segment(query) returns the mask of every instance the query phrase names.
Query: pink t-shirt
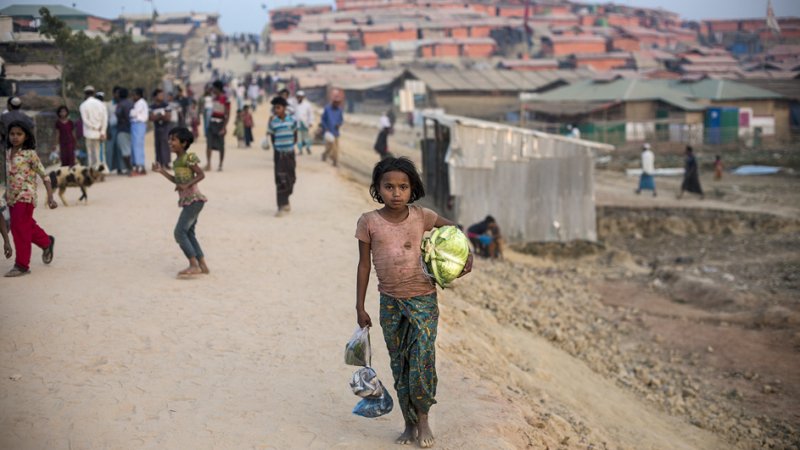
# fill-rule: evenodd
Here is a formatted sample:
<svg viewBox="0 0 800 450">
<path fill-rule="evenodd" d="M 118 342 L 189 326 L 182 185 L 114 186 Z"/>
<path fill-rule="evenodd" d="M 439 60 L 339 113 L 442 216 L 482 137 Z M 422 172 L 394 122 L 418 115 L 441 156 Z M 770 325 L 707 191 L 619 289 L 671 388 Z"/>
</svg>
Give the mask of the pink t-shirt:
<svg viewBox="0 0 800 450">
<path fill-rule="evenodd" d="M 378 290 L 382 293 L 395 298 L 407 298 L 430 294 L 436 291 L 435 287 L 424 274 L 420 260 L 422 253 L 420 247 L 425 232 L 432 230 L 438 217 L 437 213 L 429 209 L 417 206 L 409 205 L 409 216 L 400 223 L 392 223 L 383 218 L 376 210 L 363 214 L 359 219 L 355 236 L 358 240 L 370 244 L 373 262 L 378 279 Z"/>
</svg>

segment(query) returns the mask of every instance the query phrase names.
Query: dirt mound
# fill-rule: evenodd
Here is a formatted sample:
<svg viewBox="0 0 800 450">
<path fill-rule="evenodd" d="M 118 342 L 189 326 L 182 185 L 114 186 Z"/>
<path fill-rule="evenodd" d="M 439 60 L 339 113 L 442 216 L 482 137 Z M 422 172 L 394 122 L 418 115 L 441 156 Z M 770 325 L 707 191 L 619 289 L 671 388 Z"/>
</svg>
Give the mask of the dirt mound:
<svg viewBox="0 0 800 450">
<path fill-rule="evenodd" d="M 703 309 L 715 311 L 740 309 L 745 303 L 745 295 L 720 284 L 709 278 L 699 277 L 678 271 L 671 267 L 657 270 L 655 274 L 656 285 L 663 288 L 664 292 L 676 302 L 689 304 Z"/>
<path fill-rule="evenodd" d="M 800 230 L 800 220 L 756 213 L 688 208 L 683 209 L 671 208 L 634 208 L 605 206 L 597 208 L 597 230 L 599 238 L 604 239 L 615 236 L 657 237 L 663 235 L 716 234 L 747 234 L 759 232 L 773 233 Z"/>
<path fill-rule="evenodd" d="M 454 290 L 462 299 L 476 307 L 490 311 L 499 324 L 515 326 L 546 338 L 556 347 L 584 361 L 592 370 L 615 382 L 618 387 L 631 391 L 644 400 L 673 415 L 685 417 L 687 423 L 704 430 L 711 430 L 738 448 L 759 448 L 768 440 L 788 448 L 800 444 L 800 437 L 793 426 L 783 421 L 755 418 L 743 408 L 737 396 L 728 402 L 721 399 L 721 393 L 710 385 L 709 381 L 688 373 L 682 366 L 697 364 L 697 355 L 659 354 L 651 344 L 631 338 L 639 325 L 648 319 L 634 308 L 605 307 L 589 288 L 589 284 L 596 281 L 600 273 L 582 263 L 565 262 L 537 267 L 522 264 L 481 262 L 476 273 L 460 281 Z M 694 301 L 708 306 L 717 305 L 734 309 L 743 299 L 695 277 L 664 272 L 664 279 Z M 785 321 L 796 320 L 778 311 L 765 312 L 763 316 Z M 593 435 L 580 436 L 591 444 Z"/>
<path fill-rule="evenodd" d="M 604 247 L 596 243 L 585 241 L 579 241 L 566 242 L 530 243 L 511 246 L 516 251 L 533 256 L 550 259 L 575 258 L 580 258 L 585 256 L 601 254 L 605 251 Z"/>
</svg>

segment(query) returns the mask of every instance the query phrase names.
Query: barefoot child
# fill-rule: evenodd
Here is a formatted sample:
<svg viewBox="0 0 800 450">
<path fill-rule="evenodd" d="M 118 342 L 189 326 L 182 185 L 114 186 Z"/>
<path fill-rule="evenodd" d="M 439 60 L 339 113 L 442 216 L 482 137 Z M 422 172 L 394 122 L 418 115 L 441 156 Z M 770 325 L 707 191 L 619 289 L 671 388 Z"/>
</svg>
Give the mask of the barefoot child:
<svg viewBox="0 0 800 450">
<path fill-rule="evenodd" d="M 169 131 L 168 138 L 168 145 L 177 158 L 173 164 L 174 176 L 167 173 L 157 161 L 153 163 L 152 170 L 161 174 L 174 183 L 179 194 L 179 206 L 182 210 L 174 232 L 175 239 L 189 260 L 190 266 L 177 274 L 179 278 L 190 277 L 200 274 L 208 274 L 209 270 L 205 262 L 203 253 L 196 238 L 195 229 L 198 217 L 207 199 L 201 194 L 197 185 L 205 176 L 203 171 L 199 166 L 199 159 L 195 153 L 190 153 L 186 151 L 194 141 L 194 137 L 191 131 L 184 127 L 176 127 Z"/>
<path fill-rule="evenodd" d="M 42 261 L 48 265 L 53 259 L 54 238 L 39 227 L 33 217 L 33 211 L 37 204 L 37 189 L 36 174 L 41 177 L 46 188 L 48 197 L 47 204 L 52 210 L 58 207 L 54 200 L 50 182 L 35 150 L 35 138 L 28 124 L 21 121 L 13 121 L 7 128 L 6 146 L 7 150 L 6 157 L 7 178 L 9 186 L 5 196 L 9 208 L 11 221 L 10 226 L 17 253 L 14 268 L 5 274 L 5 277 L 18 277 L 30 273 L 29 268 L 32 243 L 43 249 Z"/>
<path fill-rule="evenodd" d="M 288 114 L 287 109 L 288 104 L 283 97 L 277 96 L 272 101 L 274 115 L 269 124 L 267 133 L 271 140 L 274 150 L 274 166 L 278 208 L 275 217 L 281 217 L 290 212 L 291 208 L 289 198 L 293 191 L 293 187 L 296 180 L 296 161 L 294 151 L 295 144 L 297 140 L 297 123 L 292 116 Z"/>
<path fill-rule="evenodd" d="M 434 404 L 438 378 L 435 369 L 435 343 L 439 313 L 436 288 L 424 274 L 420 263 L 422 235 L 433 228 L 454 224 L 428 209 L 409 205 L 425 196 L 425 190 L 416 168 L 409 158 L 386 157 L 374 167 L 370 192 L 373 199 L 385 207 L 363 214 L 359 219 L 355 236 L 358 240 L 360 258 L 357 273 L 357 320 L 360 327 L 372 326 L 371 318 L 365 309 L 365 299 L 370 273 L 370 259 L 374 259 L 380 295 L 380 322 L 389 353 L 395 389 L 405 422 L 405 430 L 395 443 L 411 445 L 418 439 L 420 447 L 427 448 L 435 443 L 428 421 L 429 408 Z M 471 271 L 473 257 L 471 252 L 460 277 Z"/>
</svg>

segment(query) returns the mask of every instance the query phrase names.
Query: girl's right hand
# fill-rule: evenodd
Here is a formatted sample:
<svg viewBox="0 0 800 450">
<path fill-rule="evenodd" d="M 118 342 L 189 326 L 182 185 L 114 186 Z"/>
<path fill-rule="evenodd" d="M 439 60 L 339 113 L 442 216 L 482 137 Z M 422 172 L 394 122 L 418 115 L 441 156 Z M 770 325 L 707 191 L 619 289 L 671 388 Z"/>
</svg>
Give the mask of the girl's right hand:
<svg viewBox="0 0 800 450">
<path fill-rule="evenodd" d="M 159 162 L 153 162 L 151 167 L 152 171 L 157 172 L 161 172 L 162 168 Z"/>
<path fill-rule="evenodd" d="M 363 328 L 367 326 L 372 328 L 372 324 L 371 319 L 368 313 L 364 310 L 359 310 L 361 311 L 357 311 L 357 321 L 360 328 Z"/>
</svg>

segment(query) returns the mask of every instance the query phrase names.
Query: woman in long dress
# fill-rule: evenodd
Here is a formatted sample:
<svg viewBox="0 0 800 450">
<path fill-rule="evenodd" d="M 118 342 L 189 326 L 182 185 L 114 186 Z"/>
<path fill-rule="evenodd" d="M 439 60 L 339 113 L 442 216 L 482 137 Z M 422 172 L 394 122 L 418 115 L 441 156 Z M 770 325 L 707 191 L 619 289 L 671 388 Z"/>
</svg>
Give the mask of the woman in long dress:
<svg viewBox="0 0 800 450">
<path fill-rule="evenodd" d="M 69 111 L 67 107 L 62 105 L 57 110 L 58 119 L 55 124 L 56 132 L 56 142 L 59 146 L 60 154 L 61 166 L 72 167 L 75 163 L 75 144 L 77 141 L 76 127 L 74 122 L 69 117 Z"/>
<path fill-rule="evenodd" d="M 700 195 L 701 200 L 704 199 L 704 194 L 700 185 L 697 162 L 693 154 L 693 150 L 691 146 L 686 147 L 685 173 L 683 182 L 681 187 L 681 191 L 677 198 L 680 199 L 686 191 Z"/>
</svg>

